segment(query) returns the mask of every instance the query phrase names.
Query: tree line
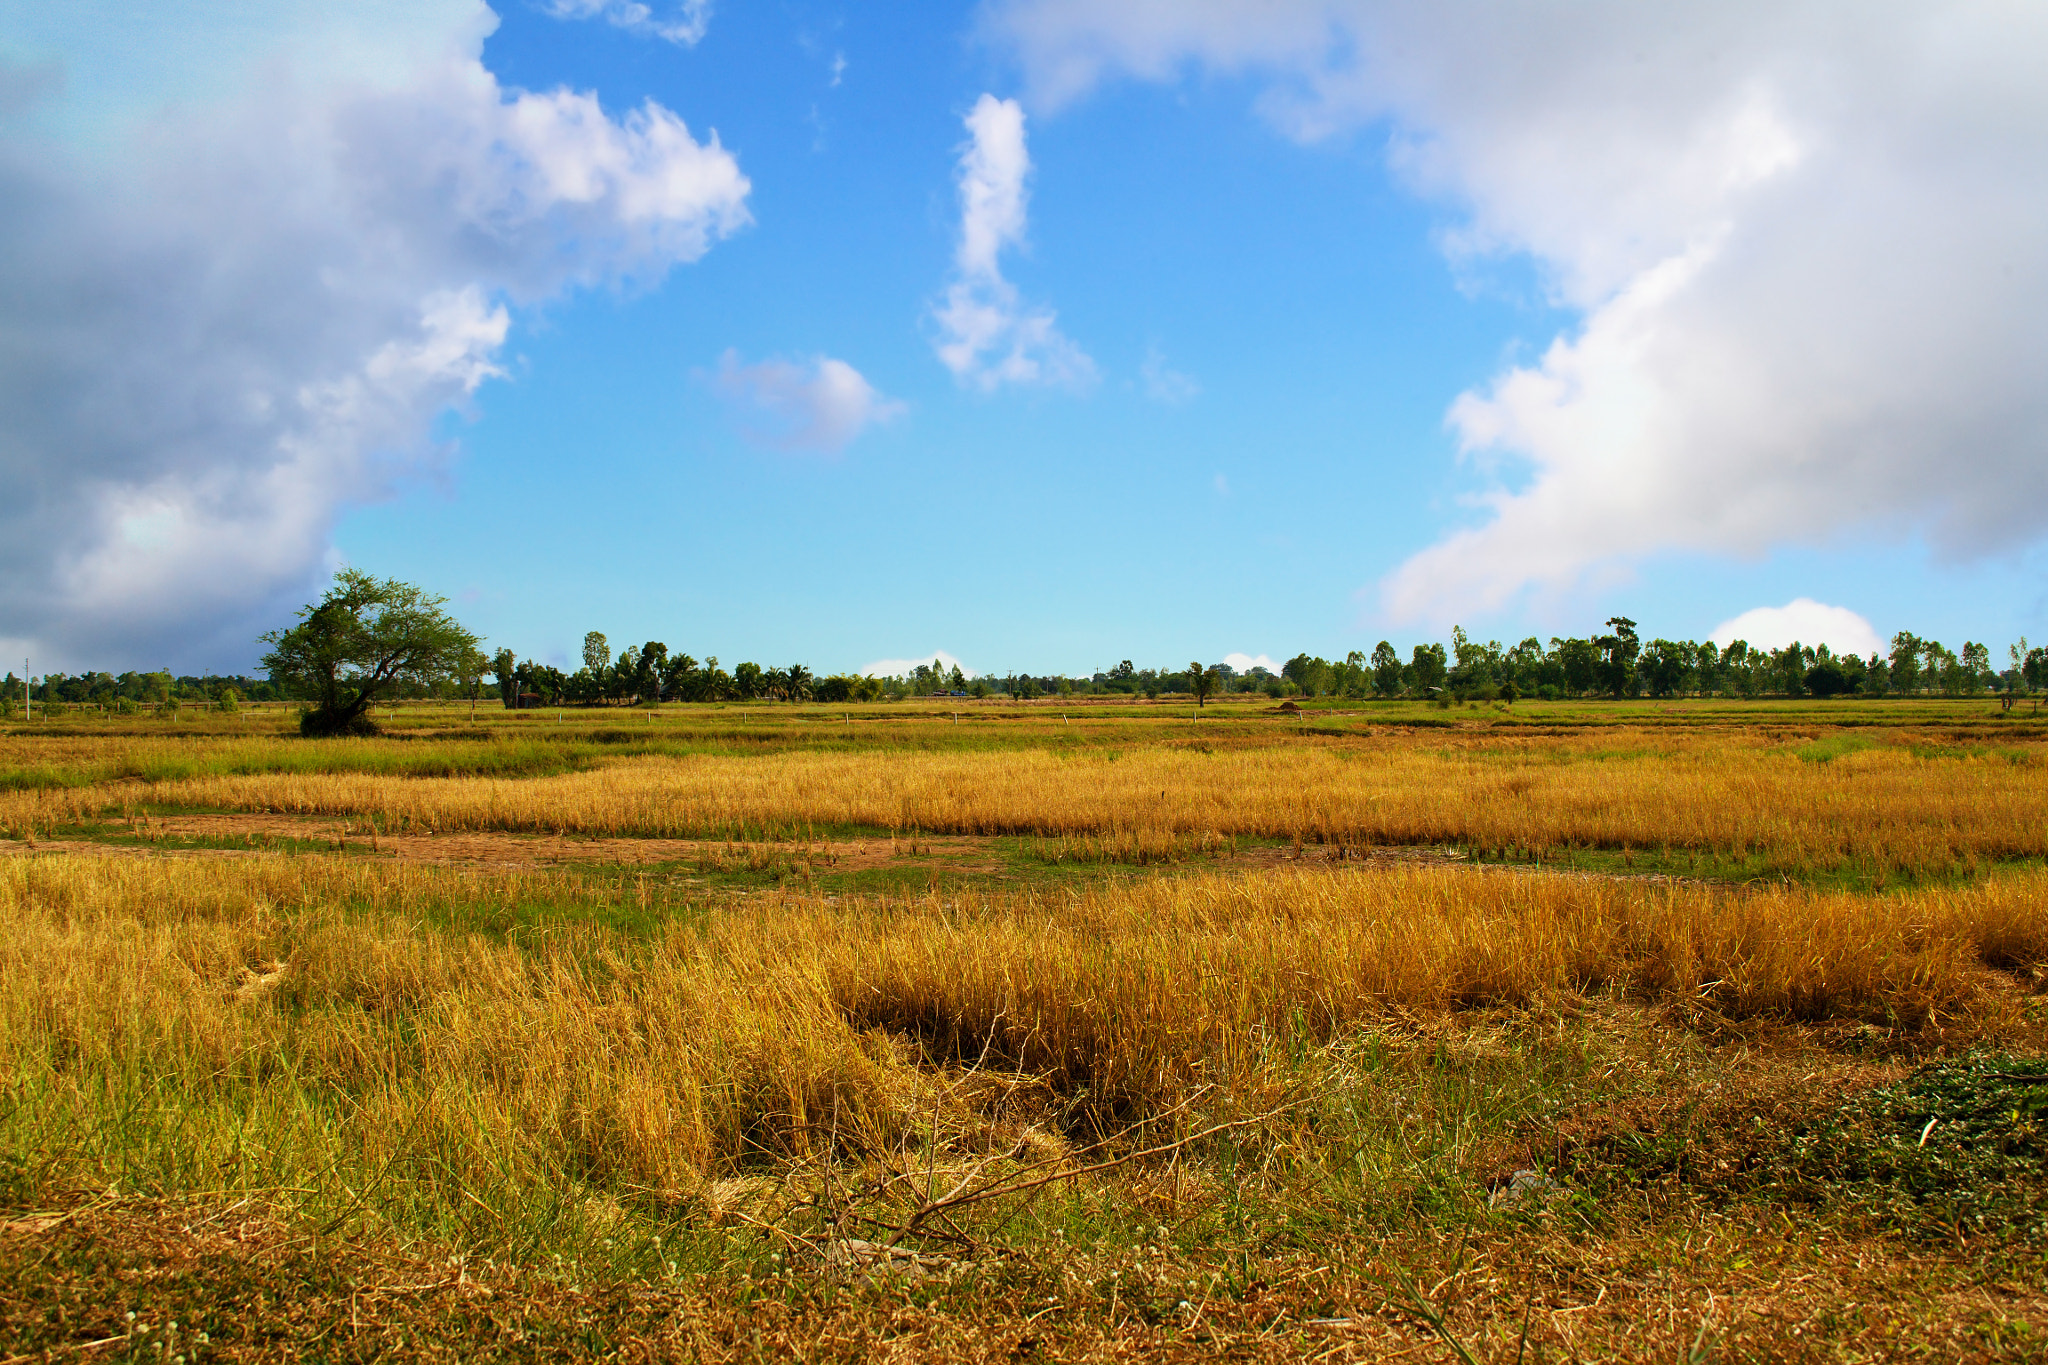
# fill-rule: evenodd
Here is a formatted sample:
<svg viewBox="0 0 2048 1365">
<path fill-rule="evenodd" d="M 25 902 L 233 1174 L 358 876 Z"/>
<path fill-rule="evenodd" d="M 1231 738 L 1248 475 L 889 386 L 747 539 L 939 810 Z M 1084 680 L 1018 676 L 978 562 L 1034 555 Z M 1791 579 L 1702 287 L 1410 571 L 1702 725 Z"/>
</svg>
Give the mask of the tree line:
<svg viewBox="0 0 2048 1365">
<path fill-rule="evenodd" d="M 959 667 L 920 664 L 900 677 L 816 676 L 800 664 L 783 670 L 742 663 L 727 674 L 714 655 L 702 661 L 655 641 L 611 654 L 603 633 L 585 636 L 584 667 L 571 674 L 499 650 L 495 662 L 500 694 L 508 707 L 524 696 L 542 704 L 737 700 L 864 701 L 933 694 L 1026 699 L 1049 695 L 1229 695 L 1478 700 L 1482 699 L 1713 696 L 1733 697 L 1944 696 L 2018 695 L 2048 688 L 2048 651 L 2022 639 L 1995 662 L 1985 644 L 1968 641 L 1958 653 L 1937 641 L 1900 631 L 1887 652 L 1862 656 L 1796 642 L 1771 650 L 1741 641 L 1641 640 L 1635 621 L 1615 616 L 1604 631 L 1579 638 L 1528 638 L 1513 646 L 1474 639 L 1455 626 L 1450 643 L 1418 643 L 1404 660 L 1388 640 L 1335 661 L 1300 653 L 1276 671 L 1257 666 L 1241 671 L 1224 664 L 1138 669 L 1128 660 L 1089 676 L 1015 673 L 968 679 Z"/>
<path fill-rule="evenodd" d="M 1904 630 L 1894 636 L 1887 651 L 1864 656 L 1796 642 L 1774 649 L 1754 647 L 1739 639 L 1719 647 L 1711 641 L 1641 640 L 1634 620 L 1610 617 L 1606 632 L 1579 638 L 1526 639 L 1509 648 L 1496 641 L 1479 642 L 1454 626 L 1450 649 L 1435 643 L 1417 645 L 1405 662 L 1389 642 L 1381 641 L 1369 657 L 1354 651 L 1340 663 L 1299 654 L 1281 672 L 1300 691 L 1313 695 L 1448 697 L 1457 699 L 1718 696 L 1728 697 L 1943 696 L 2019 695 L 2048 688 L 2048 651 L 2022 638 L 1995 662 L 1987 645 L 1968 641 L 1959 652 Z"/>
<path fill-rule="evenodd" d="M 605 633 L 593 631 L 584 636 L 582 667 L 572 672 L 532 660 L 521 660 L 514 651 L 501 647 L 491 658 L 496 697 L 508 708 L 530 705 L 741 701 L 758 700 L 841 702 L 885 700 L 942 692 L 986 697 L 991 692 L 986 682 L 971 683 L 957 665 L 947 670 L 937 659 L 900 677 L 873 677 L 857 674 L 814 675 L 805 664 L 777 667 L 742 661 L 727 672 L 715 654 L 700 659 L 655 640 L 612 652 Z"/>
<path fill-rule="evenodd" d="M 174 675 L 167 669 L 150 672 L 129 671 L 118 675 L 92 671 L 73 675 L 55 671 L 30 681 L 28 696 L 39 706 L 91 706 L 118 713 L 135 711 L 147 706 L 212 705 L 289 700 L 269 678 L 240 675 Z M 13 708 L 23 697 L 24 682 L 10 671 L 0 681 L 0 707 Z"/>
<path fill-rule="evenodd" d="M 502 648 L 486 657 L 479 639 L 445 613 L 445 601 L 411 585 L 344 569 L 323 599 L 300 610 L 298 624 L 265 634 L 264 678 L 128 673 L 51 674 L 32 690 L 10 673 L 0 685 L 0 707 L 12 712 L 26 692 L 40 703 L 98 704 L 116 710 L 200 699 L 229 710 L 241 700 L 294 699 L 306 703 L 300 726 L 308 734 L 368 733 L 371 701 L 396 696 L 494 698 L 507 707 L 765 700 L 855 702 L 939 695 L 1028 699 L 1043 695 L 1192 695 L 1199 705 L 1215 694 L 1424 699 L 1433 701 L 1653 697 L 2003 696 L 2007 700 L 2048 688 L 2048 650 L 2021 639 L 1996 661 L 1984 644 L 1967 641 L 1959 652 L 1904 630 L 1867 658 L 1797 642 L 1775 649 L 1640 637 L 1635 621 L 1617 615 L 1587 637 L 1480 642 L 1454 626 L 1450 644 L 1418 643 L 1405 660 L 1388 640 L 1334 662 L 1302 652 L 1275 670 L 1193 662 L 1183 668 L 1135 668 L 1130 660 L 1089 676 L 1012 674 L 974 678 L 936 658 L 892 678 L 843 673 L 819 677 L 801 663 L 778 668 L 745 661 L 726 671 L 716 656 L 696 657 L 655 640 L 613 652 L 602 631 L 585 635 L 582 667 L 571 673 Z"/>
</svg>

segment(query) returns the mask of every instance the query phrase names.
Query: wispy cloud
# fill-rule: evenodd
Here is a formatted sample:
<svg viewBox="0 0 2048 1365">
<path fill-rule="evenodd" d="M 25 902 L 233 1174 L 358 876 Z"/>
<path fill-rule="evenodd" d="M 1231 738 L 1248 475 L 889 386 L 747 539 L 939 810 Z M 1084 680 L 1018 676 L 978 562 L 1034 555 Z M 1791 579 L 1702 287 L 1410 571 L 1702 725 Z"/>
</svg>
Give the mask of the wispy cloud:
<svg viewBox="0 0 2048 1365">
<path fill-rule="evenodd" d="M 1052 310 L 1025 304 L 1000 269 L 1002 252 L 1023 242 L 1027 218 L 1027 180 L 1031 169 L 1021 105 L 984 93 L 964 120 L 971 136 L 959 159 L 958 182 L 962 218 L 953 277 L 934 316 L 941 332 L 936 353 L 958 379 L 988 391 L 1009 383 L 1088 388 L 1098 378 L 1095 363 L 1058 329 Z"/>
<path fill-rule="evenodd" d="M 1156 346 L 1150 346 L 1141 365 L 1140 374 L 1143 389 L 1147 397 L 1154 401 L 1171 406 L 1175 406 L 1188 402 L 1201 392 L 1200 385 L 1191 377 L 1172 368 Z"/>
<path fill-rule="evenodd" d="M 750 442 L 775 449 L 840 452 L 869 426 L 890 421 L 908 411 L 905 403 L 882 396 L 857 369 L 844 361 L 821 355 L 799 362 L 774 357 L 751 365 L 742 363 L 736 351 L 727 350 L 712 381 L 717 391 L 737 413 L 742 433 Z"/>
<path fill-rule="evenodd" d="M 565 19 L 598 19 L 624 30 L 686 46 L 694 46 L 706 35 L 713 7 L 712 0 L 681 0 L 660 10 L 640 0 L 543 0 L 541 8 L 553 17 Z"/>
</svg>

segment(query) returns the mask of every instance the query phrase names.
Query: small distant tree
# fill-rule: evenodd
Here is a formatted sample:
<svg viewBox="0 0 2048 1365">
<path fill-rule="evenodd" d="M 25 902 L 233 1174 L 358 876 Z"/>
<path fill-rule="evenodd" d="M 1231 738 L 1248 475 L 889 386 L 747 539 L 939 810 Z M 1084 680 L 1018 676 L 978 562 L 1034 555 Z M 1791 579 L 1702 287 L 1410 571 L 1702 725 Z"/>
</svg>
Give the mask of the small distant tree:
<svg viewBox="0 0 2048 1365">
<path fill-rule="evenodd" d="M 1939 641 L 1922 640 L 1920 646 L 1922 678 L 1924 682 L 1937 687 L 1946 695 L 1956 695 L 1961 689 L 1962 680 L 1960 663 L 1955 654 Z"/>
<path fill-rule="evenodd" d="M 1713 642 L 1709 640 L 1695 644 L 1691 669 L 1694 689 L 1703 695 L 1720 689 L 1719 651 Z"/>
<path fill-rule="evenodd" d="M 1594 637 L 1592 643 L 1599 655 L 1599 678 L 1604 691 L 1617 698 L 1634 693 L 1636 681 L 1636 663 L 1640 648 L 1635 621 L 1622 617 L 1614 617 L 1604 623 L 1613 629 L 1611 634 Z"/>
<path fill-rule="evenodd" d="M 1564 638 L 1552 637 L 1552 656 L 1562 674 L 1562 684 L 1568 694 L 1583 695 L 1597 687 L 1599 679 L 1599 655 L 1591 640 L 1583 638 Z"/>
<path fill-rule="evenodd" d="M 1888 673 L 1892 690 L 1899 693 L 1917 692 L 1922 686 L 1920 661 L 1925 642 L 1909 631 L 1900 631 L 1892 638 L 1888 659 Z"/>
<path fill-rule="evenodd" d="M 1683 687 L 1691 670 L 1694 648 L 1691 642 L 1674 642 L 1657 638 L 1642 652 L 1640 675 L 1653 696 L 1670 697 Z"/>
<path fill-rule="evenodd" d="M 501 648 L 492 656 L 492 670 L 500 689 L 502 704 L 508 709 L 515 709 L 518 705 L 520 686 L 517 674 L 517 657 L 511 649 Z"/>
<path fill-rule="evenodd" d="M 1448 655 L 1441 643 L 1420 644 L 1414 647 L 1409 672 L 1410 684 L 1417 695 L 1425 695 L 1432 691 L 1441 689 L 1448 677 Z"/>
<path fill-rule="evenodd" d="M 739 698 L 749 700 L 761 697 L 765 686 L 764 672 L 758 664 L 751 662 L 741 662 L 733 671 L 732 683 L 733 689 Z"/>
<path fill-rule="evenodd" d="M 589 676 L 588 685 L 597 699 L 605 695 L 612 661 L 607 638 L 602 632 L 593 631 L 586 634 L 583 644 L 582 657 Z"/>
<path fill-rule="evenodd" d="M 666 700 L 683 701 L 695 699 L 695 689 L 701 677 L 696 659 L 686 653 L 668 654 L 661 665 L 659 683 L 661 696 Z"/>
<path fill-rule="evenodd" d="M 1205 705 L 1206 699 L 1214 690 L 1219 679 L 1217 674 L 1198 662 L 1191 662 L 1188 671 L 1191 689 L 1197 700 L 1199 709 Z"/>
<path fill-rule="evenodd" d="M 1846 694 L 1852 690 L 1853 683 L 1839 660 L 1832 657 L 1816 657 L 1816 661 L 1806 671 L 1803 680 L 1804 689 L 1814 697 L 1825 698 Z"/>
<path fill-rule="evenodd" d="M 707 701 L 722 701 L 735 695 L 734 679 L 720 667 L 718 656 L 707 656 L 702 671 L 703 676 L 700 699 Z"/>
<path fill-rule="evenodd" d="M 1967 695 L 1976 695 L 1994 685 L 1995 675 L 1991 667 L 1988 647 L 1978 642 L 1967 642 L 1962 650 L 1959 663 L 1960 669 L 1961 691 Z"/>
<path fill-rule="evenodd" d="M 410 682 L 425 686 L 456 673 L 479 640 L 442 610 L 445 598 L 432 596 L 416 586 L 350 569 L 340 572 L 323 600 L 301 609 L 299 624 L 258 637 L 271 647 L 260 662 L 274 680 L 310 698 L 312 704 L 301 716 L 301 733 L 310 737 L 375 733 L 367 711 L 375 700 Z"/>
<path fill-rule="evenodd" d="M 463 652 L 454 670 L 460 689 L 460 694 L 470 701 L 472 719 L 476 702 L 481 698 L 484 675 L 492 670 L 492 662 L 479 650 L 473 646 Z"/>
<path fill-rule="evenodd" d="M 665 699 L 663 681 L 666 670 L 668 650 L 665 644 L 657 641 L 648 641 L 638 650 L 635 674 L 631 682 L 631 691 L 643 702 L 658 702 Z"/>
<path fill-rule="evenodd" d="M 1376 645 L 1370 659 L 1373 689 L 1381 696 L 1390 696 L 1400 691 L 1402 666 L 1397 653 L 1390 642 L 1383 640 Z"/>
</svg>

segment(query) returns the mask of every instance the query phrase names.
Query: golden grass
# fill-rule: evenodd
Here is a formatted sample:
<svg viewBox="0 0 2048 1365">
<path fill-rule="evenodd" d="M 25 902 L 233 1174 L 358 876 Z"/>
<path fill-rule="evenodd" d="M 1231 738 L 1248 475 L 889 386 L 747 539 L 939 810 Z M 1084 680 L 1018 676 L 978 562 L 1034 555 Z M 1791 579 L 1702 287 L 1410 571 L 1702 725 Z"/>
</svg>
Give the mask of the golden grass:
<svg viewBox="0 0 2048 1365">
<path fill-rule="evenodd" d="M 1978 1005 L 1986 964 L 2027 971 L 2048 960 L 2048 876 L 2026 873 L 1914 896 L 1868 897 L 1779 889 L 1743 896 L 1687 886 L 1435 869 L 1180 878 L 1073 893 L 830 903 L 815 897 L 770 894 L 638 937 L 563 918 L 502 938 L 431 927 L 447 908 L 573 902 L 579 884 L 557 875 L 494 875 L 343 860 L 256 858 L 223 862 L 14 858 L 0 865 L 0 1044 L 11 1145 L 90 1183 L 124 1170 L 165 1187 L 293 1186 L 320 1168 L 426 1150 L 440 1166 L 414 1176 L 452 1202 L 530 1200 L 539 1192 L 592 1188 L 620 1198 L 701 1190 L 710 1176 L 824 1151 L 880 1151 L 943 1120 L 949 1142 L 1012 1142 L 1028 1122 L 1055 1143 L 1063 1126 L 1155 1119 L 1200 1096 L 1204 1112 L 1263 1105 L 1315 1073 L 1314 1051 L 1349 1032 L 1463 1009 L 1609 994 L 1727 1016 L 1860 1018 L 1912 1029 L 1954 1018 Z"/>
<path fill-rule="evenodd" d="M 364 773 L 270 773 L 0 795 L 0 825 L 29 830 L 124 802 L 372 817 L 390 824 L 446 830 L 541 830 L 600 835 L 704 836 L 845 826 L 981 835 L 1267 837 L 1361 844 L 1457 844 L 1528 856 L 1579 848 L 1678 851 L 1757 862 L 1773 870 L 1824 871 L 1854 864 L 1881 873 L 1944 874 L 1999 860 L 2048 857 L 2048 825 L 2035 816 L 2048 800 L 2048 765 L 2035 745 L 1994 751 L 1918 750 L 1891 742 L 1813 762 L 1793 744 L 1748 734 L 1707 736 L 1605 732 L 1592 736 L 1447 741 L 1406 736 L 1201 747 L 1158 745 L 1130 750 L 825 753 L 629 758 L 574 775 L 514 779 L 401 777 Z"/>
</svg>

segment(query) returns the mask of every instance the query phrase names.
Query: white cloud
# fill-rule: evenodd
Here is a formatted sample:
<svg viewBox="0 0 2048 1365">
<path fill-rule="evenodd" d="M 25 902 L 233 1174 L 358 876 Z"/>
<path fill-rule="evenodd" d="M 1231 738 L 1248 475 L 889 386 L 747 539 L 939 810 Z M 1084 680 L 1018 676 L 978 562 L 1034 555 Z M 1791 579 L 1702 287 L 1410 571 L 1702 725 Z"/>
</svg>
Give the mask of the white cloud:
<svg viewBox="0 0 2048 1365">
<path fill-rule="evenodd" d="M 1148 398 L 1166 405 L 1178 405 L 1189 401 L 1201 392 L 1199 384 L 1189 376 L 1171 368 L 1155 345 L 1149 348 L 1140 368 L 1142 386 Z"/>
<path fill-rule="evenodd" d="M 1240 652 L 1225 655 L 1222 662 L 1239 673 L 1245 673 L 1256 667 L 1265 669 L 1275 674 L 1280 672 L 1281 665 L 1264 654 L 1254 656 Z"/>
<path fill-rule="evenodd" d="M 1781 607 L 1758 607 L 1719 624 L 1707 637 L 1722 648 L 1737 638 L 1756 648 L 1779 649 L 1795 641 L 1808 646 L 1826 645 L 1836 653 L 1863 656 L 1883 652 L 1886 647 L 1869 621 L 1848 608 L 1823 604 L 1811 598 L 1799 598 Z"/>
<path fill-rule="evenodd" d="M 860 675 L 872 677 L 899 677 L 909 674 L 920 664 L 929 666 L 936 662 L 947 671 L 960 666 L 964 676 L 971 678 L 978 676 L 977 671 L 966 667 L 957 657 L 946 651 L 939 650 L 918 657 L 906 659 L 884 659 L 867 664 L 859 670 Z"/>
<path fill-rule="evenodd" d="M 304 62 L 296 29 L 237 28 L 238 84 L 160 106 L 125 88 L 133 118 L 0 124 L 0 421 L 0 635 L 27 638 L 55 667 L 247 663 L 256 632 L 275 623 L 330 566 L 329 534 L 339 512 L 445 469 L 450 448 L 431 439 L 433 422 L 492 378 L 517 309 L 587 284 L 654 281 L 747 222 L 748 183 L 730 154 L 654 102 L 613 117 L 589 93 L 504 90 L 478 60 L 491 15 L 467 0 L 420 1 L 399 37 L 323 43 Z M 97 99 L 88 52 L 57 100 Z"/>
<path fill-rule="evenodd" d="M 1026 181 L 1031 168 L 1021 105 L 984 94 L 964 119 L 972 138 L 961 153 L 958 176 L 962 218 L 953 277 L 933 315 L 941 333 L 936 353 L 956 378 L 989 392 L 1005 384 L 1043 384 L 1081 389 L 1092 385 L 1098 375 L 1093 360 L 1058 330 L 1053 311 L 1025 304 L 1000 269 L 1003 250 L 1023 243 L 1027 213 Z"/>
<path fill-rule="evenodd" d="M 713 383 L 739 416 L 742 432 L 751 442 L 776 449 L 840 452 L 869 425 L 889 422 L 907 410 L 904 404 L 881 395 L 851 364 L 821 355 L 799 363 L 776 358 L 743 366 L 736 352 L 728 350 L 722 358 Z"/>
<path fill-rule="evenodd" d="M 600 19 L 614 26 L 639 35 L 655 37 L 684 46 L 693 46 L 705 37 L 713 7 L 711 0 L 682 0 L 659 11 L 641 0 L 544 0 L 543 9 L 552 16 L 565 19 Z"/>
<path fill-rule="evenodd" d="M 986 22 L 1022 55 L 1035 99 L 1057 106 L 1114 71 L 1162 81 L 1193 65 L 1259 79 L 1264 114 L 1299 138 L 1383 127 L 1396 175 L 1459 215 L 1442 242 L 1456 269 L 1469 275 L 1504 255 L 1532 260 L 1555 300 L 1581 320 L 1539 354 L 1456 399 L 1448 419 L 1478 485 L 1475 520 L 1400 566 L 1380 586 L 1390 616 L 1438 622 L 1611 581 L 1645 558 L 1672 550 L 1751 557 L 1781 544 L 1824 544 L 1849 535 L 1918 535 L 1952 559 L 2034 543 L 2048 527 L 2048 390 L 2040 382 L 2038 323 L 2048 304 L 2048 124 L 2048 10 L 2040 7 L 1734 3 L 1400 6 L 1380 0 L 1279 0 L 1254 7 L 1223 0 L 997 0 Z"/>
</svg>

